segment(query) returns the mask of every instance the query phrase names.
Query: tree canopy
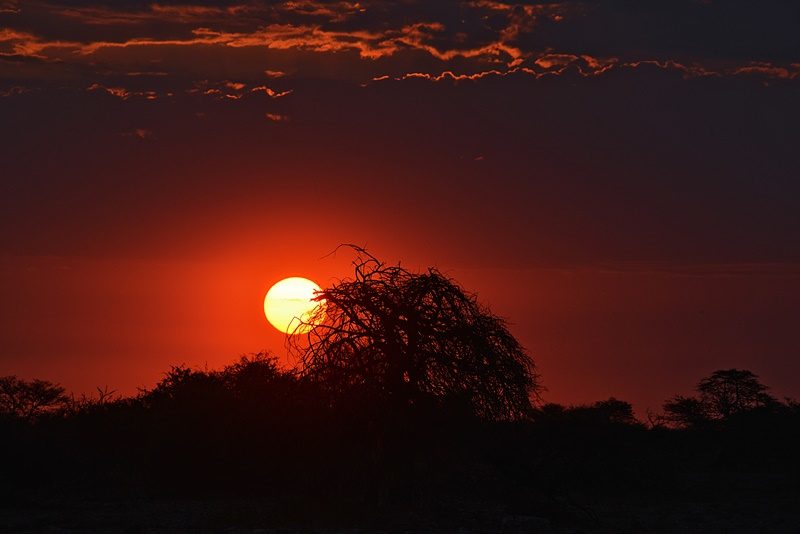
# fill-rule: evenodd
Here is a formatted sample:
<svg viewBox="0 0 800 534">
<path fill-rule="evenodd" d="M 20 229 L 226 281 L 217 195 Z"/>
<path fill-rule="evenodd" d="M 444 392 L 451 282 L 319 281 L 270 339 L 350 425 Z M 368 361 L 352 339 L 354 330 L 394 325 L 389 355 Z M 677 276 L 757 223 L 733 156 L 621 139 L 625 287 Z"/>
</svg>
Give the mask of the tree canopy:
<svg viewBox="0 0 800 534">
<path fill-rule="evenodd" d="M 540 390 L 534 363 L 509 330 L 504 320 L 493 314 L 453 280 L 434 268 L 416 274 L 398 265 L 387 265 L 359 247 L 353 247 L 356 253 L 353 278 L 342 280 L 323 290 L 315 298 L 322 304 L 307 323 L 313 326 L 306 334 L 290 336 L 289 345 L 299 358 L 301 374 L 324 385 L 327 390 L 339 394 L 355 390 L 366 392 L 395 406 L 408 406 L 432 402 L 440 404 L 454 403 L 468 406 L 474 415 L 488 419 L 517 419 L 527 415 L 531 408 L 531 396 Z"/>
<path fill-rule="evenodd" d="M 666 419 L 675 426 L 690 427 L 713 421 L 723 421 L 738 415 L 777 404 L 777 400 L 767 393 L 768 387 L 761 383 L 756 375 L 750 371 L 735 368 L 716 371 L 701 380 L 695 388 L 699 395 L 694 397 L 676 396 L 666 402 L 664 408 Z"/>
<path fill-rule="evenodd" d="M 767 393 L 768 387 L 760 382 L 757 375 L 748 370 L 737 369 L 717 370 L 700 381 L 697 387 L 701 402 L 706 408 L 710 417 L 716 419 L 723 419 L 774 403 L 775 399 Z"/>
<path fill-rule="evenodd" d="M 64 387 L 44 380 L 36 379 L 29 381 L 20 379 L 15 376 L 0 377 L 0 414 L 26 420 L 33 420 L 45 414 L 55 412 L 65 408 L 69 399 L 65 393 Z"/>
</svg>

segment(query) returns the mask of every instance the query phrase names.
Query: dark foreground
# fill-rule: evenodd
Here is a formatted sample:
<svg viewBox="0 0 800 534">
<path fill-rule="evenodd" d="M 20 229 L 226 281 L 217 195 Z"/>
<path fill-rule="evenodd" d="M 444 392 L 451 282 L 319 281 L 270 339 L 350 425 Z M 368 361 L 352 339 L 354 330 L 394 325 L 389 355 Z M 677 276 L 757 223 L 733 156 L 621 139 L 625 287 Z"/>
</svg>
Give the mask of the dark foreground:
<svg viewBox="0 0 800 534">
<path fill-rule="evenodd" d="M 800 533 L 800 410 L 797 404 L 764 397 L 758 402 L 727 409 L 723 416 L 709 410 L 714 397 L 672 399 L 664 415 L 643 423 L 634 417 L 629 403 L 611 399 L 580 407 L 538 406 L 526 418 L 514 421 L 489 421 L 476 417 L 459 402 L 397 404 L 364 391 L 350 391 L 334 401 L 311 385 L 279 371 L 269 359 L 244 360 L 220 373 L 174 369 L 156 388 L 129 399 L 72 400 L 57 409 L 26 413 L 20 405 L 0 419 L 0 530 L 7 532 L 351 532 L 691 532 Z M 722 374 L 722 391 L 742 391 L 732 374 Z"/>
<path fill-rule="evenodd" d="M 612 496 L 544 498 L 528 496 L 516 502 L 501 504 L 466 498 L 430 497 L 402 505 L 388 506 L 384 511 L 366 510 L 361 514 L 338 512 L 329 508 L 319 515 L 320 505 L 299 498 L 194 498 L 78 499 L 69 496 L 31 501 L 8 503 L 0 509 L 0 523 L 4 532 L 269 532 L 511 532 L 574 533 L 586 532 L 631 533 L 648 532 L 791 533 L 800 532 L 800 492 L 783 487 L 780 475 L 751 473 L 715 477 L 714 484 L 727 488 L 719 494 L 703 498 L 692 494 L 657 497 L 648 495 L 619 497 Z M 686 486 L 696 491 L 711 478 L 707 475 L 686 475 Z"/>
</svg>

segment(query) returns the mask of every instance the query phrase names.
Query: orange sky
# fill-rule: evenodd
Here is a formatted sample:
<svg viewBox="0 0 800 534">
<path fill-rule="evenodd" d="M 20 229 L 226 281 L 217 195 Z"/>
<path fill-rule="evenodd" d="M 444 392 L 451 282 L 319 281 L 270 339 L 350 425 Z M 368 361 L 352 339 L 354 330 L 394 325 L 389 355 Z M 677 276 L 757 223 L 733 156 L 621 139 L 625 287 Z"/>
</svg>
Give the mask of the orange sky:
<svg viewBox="0 0 800 534">
<path fill-rule="evenodd" d="M 587 402 L 612 395 L 633 401 L 641 413 L 674 393 L 686 393 L 702 376 L 720 367 L 748 367 L 783 395 L 800 396 L 800 343 L 795 331 L 800 314 L 799 124 L 800 46 L 796 5 L 778 0 L 709 2 L 662 0 L 644 3 L 564 1 L 546 4 L 517 0 L 365 1 L 166 0 L 0 1 L 0 373 L 51 379 L 79 393 L 105 384 L 126 394 L 153 385 L 171 364 L 222 366 L 244 353 L 268 349 L 281 355 L 284 341 L 264 320 L 261 301 L 270 284 L 286 276 L 304 275 L 323 285 L 349 274 L 347 257 L 320 259 L 343 241 L 366 246 L 379 257 L 415 268 L 439 266 L 510 322 L 539 365 L 550 401 Z"/>
<path fill-rule="evenodd" d="M 782 342 L 792 331 L 800 306 L 790 293 L 800 288 L 800 272 L 771 272 L 663 271 L 640 264 L 625 271 L 596 268 L 461 268 L 436 257 L 441 268 L 481 295 L 479 299 L 512 323 L 512 329 L 535 358 L 548 389 L 545 399 L 563 402 L 587 402 L 612 395 L 635 401 L 638 409 L 656 408 L 667 395 L 687 392 L 697 378 L 719 367 L 740 366 L 757 370 L 779 395 L 795 393 L 793 377 L 800 369 Z M 272 283 L 285 276 L 304 274 L 324 284 L 349 274 L 348 253 L 322 259 L 309 242 L 274 247 L 274 255 L 235 261 L 230 255 L 218 260 L 76 260 L 40 257 L 22 258 L 2 264 L 2 335 L 7 353 L 22 356 L 3 362 L 0 372 L 57 380 L 74 391 L 92 391 L 95 386 L 107 386 L 129 395 L 138 387 L 150 387 L 170 365 L 184 364 L 219 368 L 242 354 L 266 349 L 285 357 L 283 336 L 267 324 L 262 311 L 263 295 Z"/>
</svg>

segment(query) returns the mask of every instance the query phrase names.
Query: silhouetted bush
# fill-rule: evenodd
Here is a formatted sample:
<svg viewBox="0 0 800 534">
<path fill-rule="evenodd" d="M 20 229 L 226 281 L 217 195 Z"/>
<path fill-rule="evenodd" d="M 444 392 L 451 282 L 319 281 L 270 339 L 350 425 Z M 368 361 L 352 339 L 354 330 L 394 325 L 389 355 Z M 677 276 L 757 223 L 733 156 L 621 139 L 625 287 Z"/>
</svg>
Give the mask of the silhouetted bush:
<svg viewBox="0 0 800 534">
<path fill-rule="evenodd" d="M 173 367 L 156 386 L 131 398 L 111 398 L 103 393 L 37 419 L 8 418 L 0 422 L 0 452 L 15 461 L 1 464 L 0 491 L 6 499 L 36 499 L 50 495 L 88 495 L 94 498 L 133 498 L 167 496 L 268 496 L 290 518 L 376 515 L 392 507 L 436 508 L 443 498 L 488 503 L 560 520 L 585 513 L 573 503 L 589 495 L 652 496 L 662 500 L 686 494 L 708 499 L 725 490 L 726 473 L 773 470 L 785 484 L 798 479 L 800 410 L 795 402 L 758 406 L 727 417 L 726 424 L 680 430 L 646 426 L 637 420 L 629 403 L 613 398 L 582 406 L 541 405 L 532 410 L 530 420 L 488 421 L 435 403 L 393 413 L 349 393 L 333 404 L 328 390 L 308 376 L 280 369 L 272 355 L 259 354 L 241 359 L 220 371 Z"/>
</svg>

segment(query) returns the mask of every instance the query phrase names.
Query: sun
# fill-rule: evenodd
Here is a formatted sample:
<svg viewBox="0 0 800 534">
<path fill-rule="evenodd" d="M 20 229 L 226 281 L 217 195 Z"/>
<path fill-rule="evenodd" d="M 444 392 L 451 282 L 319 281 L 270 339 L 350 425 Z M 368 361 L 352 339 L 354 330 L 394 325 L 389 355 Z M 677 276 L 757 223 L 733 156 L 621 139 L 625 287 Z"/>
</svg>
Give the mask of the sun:
<svg viewBox="0 0 800 534">
<path fill-rule="evenodd" d="M 264 300 L 264 310 L 267 320 L 278 330 L 287 334 L 300 334 L 308 332 L 313 326 L 309 322 L 315 310 L 320 304 L 312 300 L 321 289 L 314 281 L 301 277 L 290 277 L 275 283 L 268 291 Z"/>
</svg>

